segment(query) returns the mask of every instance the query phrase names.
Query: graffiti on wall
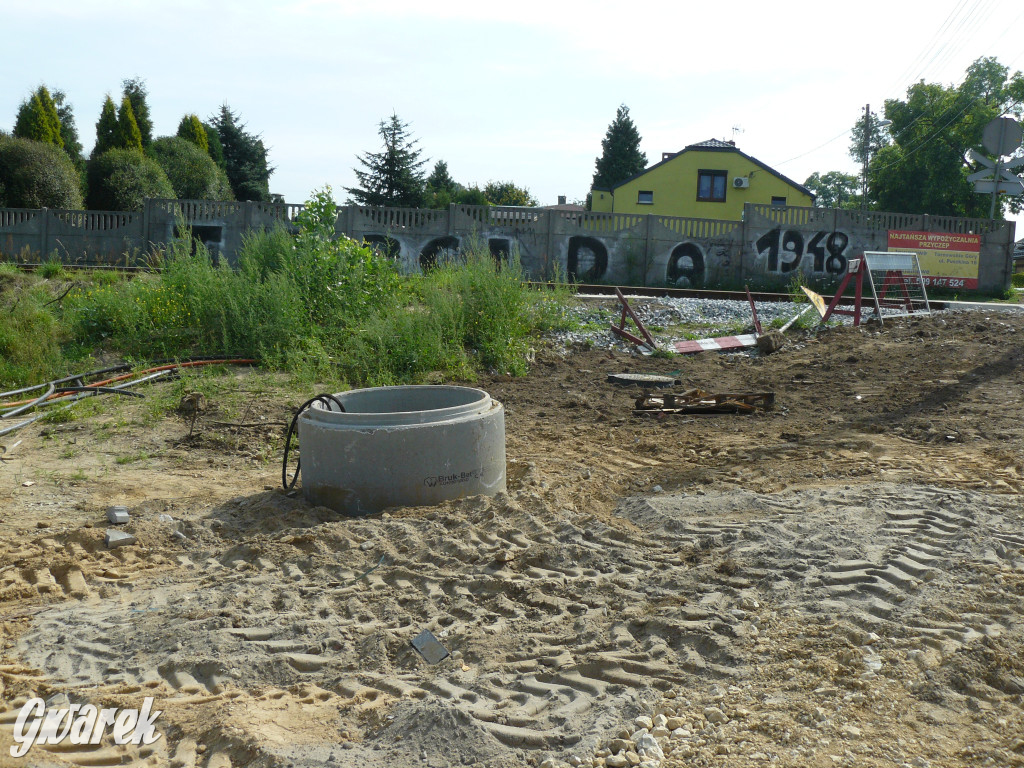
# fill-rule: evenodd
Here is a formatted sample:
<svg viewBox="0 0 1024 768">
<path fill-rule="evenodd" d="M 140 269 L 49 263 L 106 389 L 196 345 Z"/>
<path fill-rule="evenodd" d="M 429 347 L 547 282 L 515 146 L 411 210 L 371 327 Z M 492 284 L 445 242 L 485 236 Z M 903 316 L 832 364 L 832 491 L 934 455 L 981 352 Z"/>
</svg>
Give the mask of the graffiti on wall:
<svg viewBox="0 0 1024 768">
<path fill-rule="evenodd" d="M 507 238 L 488 238 L 488 244 L 489 252 L 499 265 L 503 262 L 508 262 L 512 249 L 512 241 Z"/>
<path fill-rule="evenodd" d="M 458 237 L 444 236 L 430 239 L 421 249 L 414 245 L 409 246 L 413 253 L 419 252 L 419 265 L 421 270 L 426 271 L 446 261 L 460 253 L 462 245 Z M 403 247 L 398 240 L 388 235 L 377 233 L 362 234 L 363 243 L 375 250 L 378 254 L 396 260 L 401 258 Z M 510 260 L 513 250 L 519 251 L 521 244 L 518 238 L 500 237 L 487 238 L 488 251 L 499 265 Z"/>
<path fill-rule="evenodd" d="M 669 284 L 682 288 L 699 287 L 703 286 L 705 267 L 704 253 L 698 245 L 692 242 L 685 242 L 674 247 L 669 257 L 666 277 Z"/>
<path fill-rule="evenodd" d="M 459 238 L 452 236 L 443 236 L 431 240 L 420 252 L 419 259 L 421 270 L 425 272 L 437 266 L 439 262 L 443 262 L 452 256 L 458 253 L 460 246 Z"/>
<path fill-rule="evenodd" d="M 363 238 L 364 243 L 381 255 L 387 258 L 396 259 L 400 257 L 401 251 L 401 246 L 399 242 L 393 238 L 386 235 L 374 234 L 365 234 Z"/>
<path fill-rule="evenodd" d="M 766 272 L 782 274 L 795 271 L 800 268 L 813 273 L 826 273 L 830 275 L 839 275 L 845 273 L 847 265 L 845 253 L 851 239 L 842 231 L 818 231 L 808 237 L 802 232 L 795 230 L 784 230 L 777 227 L 761 235 L 754 243 L 754 251 L 757 256 L 767 258 Z M 803 260 L 809 258 L 809 263 Z"/>
<path fill-rule="evenodd" d="M 598 239 L 585 236 L 574 236 L 569 239 L 566 269 L 568 280 L 576 282 L 592 282 L 600 280 L 608 269 L 608 251 L 604 244 Z"/>
</svg>

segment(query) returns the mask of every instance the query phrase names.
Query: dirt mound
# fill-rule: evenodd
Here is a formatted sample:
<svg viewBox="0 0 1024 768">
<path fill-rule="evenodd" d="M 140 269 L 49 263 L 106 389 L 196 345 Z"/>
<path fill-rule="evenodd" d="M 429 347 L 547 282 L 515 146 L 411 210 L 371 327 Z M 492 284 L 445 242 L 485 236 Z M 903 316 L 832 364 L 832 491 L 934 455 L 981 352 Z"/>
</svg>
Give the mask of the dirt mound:
<svg viewBox="0 0 1024 768">
<path fill-rule="evenodd" d="M 509 461 L 509 494 L 347 520 L 271 488 L 280 468 L 257 457 L 276 454 L 281 436 L 236 424 L 284 421 L 299 393 L 270 392 L 263 373 L 247 370 L 237 381 L 250 396 L 236 421 L 228 402 L 184 422 L 177 414 L 155 421 L 139 404 L 121 404 L 91 421 L 26 430 L 0 493 L 7 514 L 0 527 L 1 765 L 19 706 L 32 695 L 131 707 L 154 695 L 163 739 L 151 746 L 34 747 L 38 763 L 193 765 L 540 766 L 633 764 L 633 757 L 673 765 L 1024 765 L 1024 621 L 1024 544 L 1020 494 L 1024 487 L 1020 318 L 951 315 L 795 337 L 773 356 L 709 354 L 664 360 L 542 349 L 530 377 L 476 382 L 506 405 Z M 667 374 L 710 391 L 776 391 L 774 410 L 747 416 L 637 418 L 630 411 L 637 392 L 606 381 L 613 371 Z M 106 550 L 102 512 L 111 502 L 128 505 L 136 546 Z M 427 629 L 452 653 L 436 666 L 425 663 L 409 642 Z"/>
</svg>

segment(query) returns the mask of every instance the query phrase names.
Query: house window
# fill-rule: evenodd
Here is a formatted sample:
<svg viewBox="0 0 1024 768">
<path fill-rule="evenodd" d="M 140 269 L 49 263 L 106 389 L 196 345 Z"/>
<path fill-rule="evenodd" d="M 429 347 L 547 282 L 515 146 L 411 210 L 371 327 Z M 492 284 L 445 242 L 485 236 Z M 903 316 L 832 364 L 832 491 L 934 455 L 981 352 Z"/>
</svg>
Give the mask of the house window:
<svg viewBox="0 0 1024 768">
<path fill-rule="evenodd" d="M 698 170 L 698 180 L 697 201 L 720 202 L 725 202 L 726 198 L 726 193 L 727 171 L 723 170 Z"/>
<path fill-rule="evenodd" d="M 653 198 L 654 194 L 653 191 L 638 191 L 638 198 L 637 200 L 638 204 L 653 204 Z"/>
<path fill-rule="evenodd" d="M 772 196 L 771 201 L 771 206 L 786 206 L 787 202 L 787 198 L 784 196 Z"/>
</svg>

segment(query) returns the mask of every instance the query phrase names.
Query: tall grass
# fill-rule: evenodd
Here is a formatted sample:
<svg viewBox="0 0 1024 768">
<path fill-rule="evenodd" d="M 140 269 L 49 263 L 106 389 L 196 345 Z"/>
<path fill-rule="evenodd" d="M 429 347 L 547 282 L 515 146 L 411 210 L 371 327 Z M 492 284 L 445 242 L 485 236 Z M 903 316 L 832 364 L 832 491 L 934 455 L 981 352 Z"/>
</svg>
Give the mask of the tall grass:
<svg viewBox="0 0 1024 768">
<path fill-rule="evenodd" d="M 171 243 L 152 259 L 160 270 L 114 281 L 108 276 L 75 284 L 62 301 L 46 305 L 50 293 L 34 284 L 21 292 L 0 321 L 1 377 L 10 382 L 38 381 L 63 366 L 62 350 L 85 347 L 145 359 L 206 355 L 255 357 L 274 368 L 323 379 L 334 376 L 354 386 L 410 383 L 438 377 L 470 377 L 483 369 L 517 375 L 525 373 L 532 335 L 570 324 L 563 310 L 568 291 L 536 291 L 526 287 L 517 254 L 499 264 L 481 242 L 422 277 L 402 277 L 393 261 L 347 238 L 334 236 L 335 209 L 327 191 L 315 194 L 300 218 L 297 236 L 282 229 L 251 232 L 242 243 L 237 269 L 215 264 L 205 249 L 186 238 Z M 30 328 L 33 343 L 19 344 Z"/>
<path fill-rule="evenodd" d="M 5 264 L 0 266 L 0 388 L 4 389 L 49 378 L 50 372 L 64 372 L 62 344 L 66 339 L 65 331 L 50 308 L 54 297 L 46 285 L 36 277 L 22 274 L 15 266 Z"/>
<path fill-rule="evenodd" d="M 467 377 L 480 370 L 519 375 L 526 373 L 531 338 L 545 331 L 567 327 L 571 323 L 564 311 L 569 289 L 547 293 L 526 287 L 517 253 L 513 253 L 508 260 L 498 263 L 484 244 L 472 242 L 466 251 L 412 282 L 410 296 L 370 314 L 354 332 L 341 366 L 348 380 L 356 384 L 382 385 L 420 381 L 437 372 L 452 376 Z"/>
</svg>

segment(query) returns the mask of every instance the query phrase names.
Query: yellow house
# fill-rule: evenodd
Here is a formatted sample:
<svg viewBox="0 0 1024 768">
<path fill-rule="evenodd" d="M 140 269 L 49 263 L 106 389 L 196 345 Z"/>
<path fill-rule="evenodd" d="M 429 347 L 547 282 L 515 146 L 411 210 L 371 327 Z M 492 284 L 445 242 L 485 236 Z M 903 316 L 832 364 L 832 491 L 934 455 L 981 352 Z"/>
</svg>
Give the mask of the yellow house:
<svg viewBox="0 0 1024 768">
<path fill-rule="evenodd" d="M 809 190 L 738 149 L 734 142 L 711 139 L 685 148 L 677 153 L 665 153 L 660 162 L 610 188 L 595 187 L 592 191 L 592 211 L 599 212 L 651 214 L 740 221 L 745 203 L 803 206 L 812 206 L 815 198 Z"/>
</svg>

